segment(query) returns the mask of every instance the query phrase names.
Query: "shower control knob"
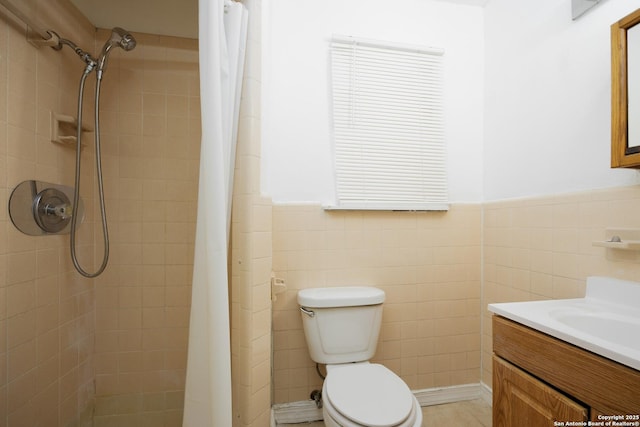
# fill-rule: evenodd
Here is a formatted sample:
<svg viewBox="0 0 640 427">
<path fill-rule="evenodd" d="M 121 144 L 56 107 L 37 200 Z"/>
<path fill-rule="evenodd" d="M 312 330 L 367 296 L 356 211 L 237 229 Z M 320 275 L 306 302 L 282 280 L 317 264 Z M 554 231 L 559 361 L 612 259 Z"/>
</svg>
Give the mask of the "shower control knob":
<svg viewBox="0 0 640 427">
<path fill-rule="evenodd" d="M 9 212 L 12 222 L 18 230 L 27 235 L 38 236 L 56 234 L 69 234 L 71 221 L 75 215 L 77 221 L 81 222 L 84 216 L 83 201 L 79 198 L 76 206 L 69 201 L 73 196 L 74 189 L 62 185 L 32 180 L 20 182 L 13 190 L 9 199 Z"/>
<path fill-rule="evenodd" d="M 61 191 L 55 188 L 46 188 L 37 194 L 33 201 L 33 212 L 36 222 L 41 229 L 47 233 L 57 233 L 64 229 L 70 221 L 72 214 L 72 209 L 71 204 L 67 196 Z"/>
<path fill-rule="evenodd" d="M 72 207 L 68 204 L 61 204 L 56 206 L 48 205 L 44 207 L 45 213 L 49 215 L 55 215 L 59 217 L 64 220 L 70 218 L 72 215 L 73 211 Z"/>
</svg>

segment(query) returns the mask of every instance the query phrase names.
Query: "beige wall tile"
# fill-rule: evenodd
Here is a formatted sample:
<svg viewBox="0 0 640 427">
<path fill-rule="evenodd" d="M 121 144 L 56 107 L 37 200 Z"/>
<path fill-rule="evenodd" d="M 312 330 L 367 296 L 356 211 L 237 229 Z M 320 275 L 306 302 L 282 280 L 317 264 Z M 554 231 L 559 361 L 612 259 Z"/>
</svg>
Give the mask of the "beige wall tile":
<svg viewBox="0 0 640 427">
<path fill-rule="evenodd" d="M 310 391 L 315 378 L 298 374 L 301 369 L 311 369 L 313 364 L 308 358 L 296 308 L 295 293 L 299 289 L 350 280 L 375 284 L 387 292 L 381 336 L 375 360 L 395 369 L 416 389 L 478 381 L 479 369 L 482 380 L 490 385 L 490 317 L 486 309 L 486 303 L 547 298 L 571 298 L 584 294 L 584 280 L 589 275 L 603 274 L 632 279 L 637 276 L 637 258 L 630 257 L 608 260 L 603 250 L 591 247 L 591 241 L 603 237 L 604 228 L 610 225 L 601 199 L 607 199 L 609 218 L 612 204 L 627 212 L 636 200 L 628 201 L 629 193 L 619 189 L 598 192 L 595 198 L 580 193 L 568 199 L 550 197 L 491 204 L 467 209 L 455 209 L 445 215 L 425 216 L 414 221 L 420 227 L 433 227 L 413 234 L 420 237 L 412 239 L 405 231 L 415 223 L 406 217 L 395 219 L 389 214 L 328 214 L 309 206 L 276 206 L 273 210 L 273 263 L 277 276 L 286 278 L 289 289 L 274 305 L 273 323 L 274 345 L 274 398 L 276 402 L 292 401 Z M 474 233 L 474 239 L 456 241 L 459 246 L 450 246 L 445 239 L 450 228 L 461 229 L 477 227 L 483 231 Z M 394 250 L 394 259 L 386 258 L 387 264 L 377 262 L 374 271 L 366 263 L 385 250 Z M 434 248 L 420 256 L 414 256 L 426 243 Z M 619 215 L 629 227 L 638 227 L 625 215 Z M 367 227 L 366 249 L 360 249 L 365 242 L 361 227 Z M 294 333 L 300 338 L 295 346 L 290 339 Z M 482 284 L 479 265 L 482 261 L 484 276 Z M 484 258 L 480 257 L 481 235 Z M 480 223 L 481 208 L 485 223 Z"/>
<path fill-rule="evenodd" d="M 449 213 L 325 212 L 320 207 L 300 206 L 278 206 L 273 208 L 273 262 L 277 277 L 284 277 L 291 291 L 277 301 L 273 306 L 274 351 L 274 402 L 287 402 L 308 394 L 319 382 L 316 375 L 304 376 L 292 374 L 299 369 L 315 371 L 314 364 L 309 358 L 295 299 L 296 290 L 308 287 L 342 284 L 368 284 L 382 288 L 386 294 L 382 330 L 375 361 L 393 369 L 415 389 L 452 384 L 452 378 L 462 378 L 473 382 L 468 373 L 468 357 L 478 359 L 471 364 L 480 365 L 480 341 L 464 339 L 467 335 L 480 334 L 480 316 L 477 310 L 472 316 L 467 310 L 469 299 L 479 305 L 480 287 L 480 210 L 478 206 L 454 206 Z M 449 364 L 437 379 L 427 373 L 435 372 L 433 363 L 438 353 L 444 362 L 454 355 L 465 362 L 454 366 Z M 472 239 L 458 229 L 474 230 Z M 432 340 L 438 337 L 447 338 L 437 344 Z M 466 343 L 462 350 L 455 344 L 460 342 Z M 475 381 L 479 380 L 480 371 L 476 370 Z M 425 319 L 439 318 L 437 323 Z M 296 344 L 292 345 L 292 336 L 296 336 Z"/>
<path fill-rule="evenodd" d="M 513 217 L 513 223 L 521 226 L 520 234 L 530 230 L 530 246 L 520 245 L 523 249 L 530 249 L 530 268 L 520 262 L 518 273 L 508 272 L 509 280 L 501 279 L 499 258 L 490 256 L 493 250 L 514 251 L 514 241 L 487 239 L 484 245 L 485 256 L 484 263 L 485 276 L 482 303 L 483 316 L 482 359 L 482 381 L 491 384 L 491 315 L 485 308 L 487 303 L 556 298 L 576 298 L 584 295 L 586 277 L 592 275 L 602 275 L 634 280 L 638 273 L 638 260 L 633 257 L 611 259 L 604 249 L 591 247 L 592 240 L 604 239 L 604 232 L 607 227 L 614 227 L 624 223 L 624 227 L 638 228 L 637 218 L 625 214 L 636 205 L 638 193 L 635 187 L 591 191 L 560 197 L 543 197 L 514 201 L 507 208 L 498 203 L 484 204 L 485 216 L 483 231 L 486 236 L 496 235 L 499 224 L 494 220 L 499 214 Z M 508 226 L 500 232 L 515 234 Z M 529 287 L 523 286 L 525 280 L 529 282 Z"/>
</svg>

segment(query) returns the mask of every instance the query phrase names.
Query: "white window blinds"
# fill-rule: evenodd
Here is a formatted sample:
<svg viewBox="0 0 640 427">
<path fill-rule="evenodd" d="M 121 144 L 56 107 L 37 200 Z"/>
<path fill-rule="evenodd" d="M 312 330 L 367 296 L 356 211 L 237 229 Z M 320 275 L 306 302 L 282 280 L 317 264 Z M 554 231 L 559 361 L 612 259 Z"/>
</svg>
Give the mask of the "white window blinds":
<svg viewBox="0 0 640 427">
<path fill-rule="evenodd" d="M 442 97 L 442 50 L 392 45 L 351 38 L 334 36 L 331 46 L 331 59 L 334 151 L 337 203 L 337 209 L 439 210 L 448 210 L 448 204 Z"/>
</svg>

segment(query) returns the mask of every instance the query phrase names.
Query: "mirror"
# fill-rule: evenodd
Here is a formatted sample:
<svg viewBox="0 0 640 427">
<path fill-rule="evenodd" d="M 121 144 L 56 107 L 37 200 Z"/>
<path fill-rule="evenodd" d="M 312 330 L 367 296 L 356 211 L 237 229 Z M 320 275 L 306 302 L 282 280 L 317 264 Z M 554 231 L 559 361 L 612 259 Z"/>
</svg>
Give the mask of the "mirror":
<svg viewBox="0 0 640 427">
<path fill-rule="evenodd" d="M 627 143 L 628 151 L 635 153 L 640 152 L 640 78 L 628 78 L 631 76 L 640 76 L 640 25 L 635 25 L 627 30 L 627 77 L 628 110 L 627 114 L 628 118 L 628 138 Z"/>
<path fill-rule="evenodd" d="M 640 24 L 640 8 L 615 23 L 611 26 L 612 92 L 611 124 L 612 128 L 611 155 L 611 167 L 619 167 L 640 168 Z"/>
</svg>

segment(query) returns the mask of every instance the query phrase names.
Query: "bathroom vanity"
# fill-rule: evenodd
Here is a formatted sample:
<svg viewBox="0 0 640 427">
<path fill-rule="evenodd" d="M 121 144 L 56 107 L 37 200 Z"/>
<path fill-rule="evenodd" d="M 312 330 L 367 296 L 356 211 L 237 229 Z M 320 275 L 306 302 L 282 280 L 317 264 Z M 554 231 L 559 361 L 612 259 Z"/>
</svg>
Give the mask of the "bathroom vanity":
<svg viewBox="0 0 640 427">
<path fill-rule="evenodd" d="M 621 420 L 640 423 L 640 371 L 633 369 L 500 316 L 493 316 L 493 426 L 552 426 L 571 421 L 591 421 L 604 426 L 611 415 Z"/>
<path fill-rule="evenodd" d="M 493 427 L 530 426 L 640 426 L 640 348 L 637 331 L 640 326 L 639 310 L 628 303 L 639 304 L 640 284 L 604 278 L 589 278 L 587 282 L 587 297 L 580 299 L 491 304 L 489 308 L 493 313 Z"/>
</svg>

